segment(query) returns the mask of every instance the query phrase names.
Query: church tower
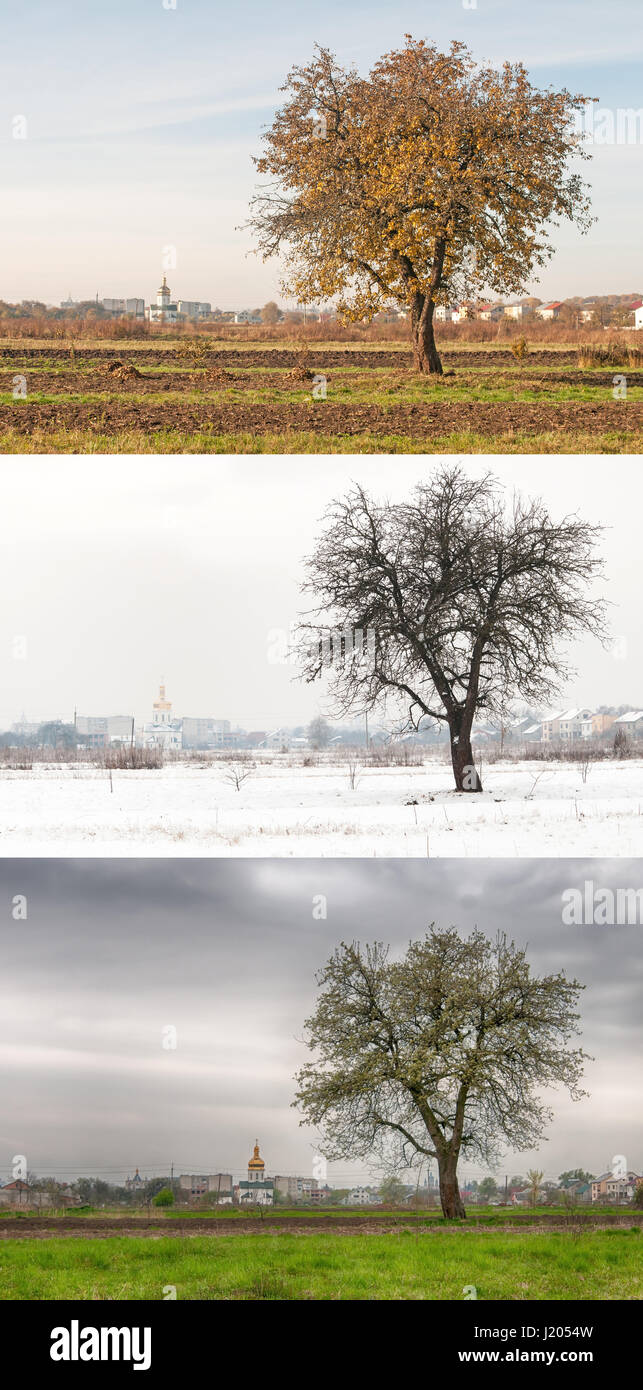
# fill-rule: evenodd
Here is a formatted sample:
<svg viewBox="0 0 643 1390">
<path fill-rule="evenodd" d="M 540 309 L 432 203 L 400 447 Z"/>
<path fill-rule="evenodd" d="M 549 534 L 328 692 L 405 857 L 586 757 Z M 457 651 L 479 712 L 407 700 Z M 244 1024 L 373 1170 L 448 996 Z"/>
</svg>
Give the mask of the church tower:
<svg viewBox="0 0 643 1390">
<path fill-rule="evenodd" d="M 256 1140 L 253 1153 L 253 1157 L 248 1161 L 248 1181 L 254 1181 L 263 1180 L 265 1167 L 264 1161 L 260 1156 L 258 1140 Z"/>
<path fill-rule="evenodd" d="M 157 293 L 157 307 L 161 309 L 167 309 L 170 303 L 171 295 L 170 289 L 167 284 L 166 277 L 164 274 L 162 284 Z"/>
<path fill-rule="evenodd" d="M 169 724 L 171 720 L 172 704 L 166 700 L 165 685 L 162 681 L 159 687 L 159 698 L 153 703 L 153 711 L 152 722 L 154 725 L 163 724 Z"/>
</svg>

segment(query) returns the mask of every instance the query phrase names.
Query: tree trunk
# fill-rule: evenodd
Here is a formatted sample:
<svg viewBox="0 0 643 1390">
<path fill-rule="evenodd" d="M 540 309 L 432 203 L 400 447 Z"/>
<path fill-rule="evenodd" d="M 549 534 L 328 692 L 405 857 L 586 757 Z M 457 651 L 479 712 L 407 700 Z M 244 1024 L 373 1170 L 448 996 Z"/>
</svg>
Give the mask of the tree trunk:
<svg viewBox="0 0 643 1390">
<path fill-rule="evenodd" d="M 471 743 L 470 730 L 463 726 L 461 722 L 456 719 L 449 722 L 452 765 L 456 788 L 460 792 L 483 792 L 482 783 L 477 769 L 475 765 Z"/>
<path fill-rule="evenodd" d="M 440 1197 L 443 1216 L 448 1220 L 455 1219 L 466 1219 L 466 1210 L 460 1194 L 457 1178 L 457 1159 L 449 1154 L 443 1161 L 438 1160 L 439 1172 Z"/>
<path fill-rule="evenodd" d="M 443 370 L 441 360 L 436 348 L 433 325 L 434 301 L 419 294 L 414 298 L 411 317 L 415 363 L 419 372 L 430 375 L 443 375 Z"/>
</svg>

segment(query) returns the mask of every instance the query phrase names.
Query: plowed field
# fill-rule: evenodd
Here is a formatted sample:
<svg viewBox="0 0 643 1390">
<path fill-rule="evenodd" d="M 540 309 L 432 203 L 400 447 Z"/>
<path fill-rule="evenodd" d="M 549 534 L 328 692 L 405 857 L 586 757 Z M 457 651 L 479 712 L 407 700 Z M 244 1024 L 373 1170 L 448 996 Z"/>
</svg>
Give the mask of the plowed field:
<svg viewBox="0 0 643 1390">
<path fill-rule="evenodd" d="M 0 446 L 3 452 L 611 452 L 640 452 L 643 438 L 643 371 L 579 368 L 575 349 L 535 350 L 518 362 L 508 349 L 444 351 L 444 376 L 436 381 L 418 377 L 405 347 L 372 349 L 318 345 L 306 352 L 278 347 L 213 348 L 207 355 L 193 359 L 168 343 L 151 346 L 89 346 L 74 351 L 58 346 L 0 347 Z"/>
</svg>

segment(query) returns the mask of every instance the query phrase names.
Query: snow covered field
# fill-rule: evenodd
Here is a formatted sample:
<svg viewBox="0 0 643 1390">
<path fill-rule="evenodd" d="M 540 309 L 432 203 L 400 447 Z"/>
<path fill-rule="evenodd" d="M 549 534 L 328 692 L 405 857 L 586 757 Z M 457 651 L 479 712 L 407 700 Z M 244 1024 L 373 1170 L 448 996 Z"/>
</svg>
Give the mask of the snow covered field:
<svg viewBox="0 0 643 1390">
<path fill-rule="evenodd" d="M 352 788 L 346 763 L 305 767 L 276 762 L 257 767 L 238 791 L 227 781 L 221 764 L 174 763 L 155 771 L 114 771 L 111 789 L 109 772 L 87 765 L 36 764 L 28 771 L 0 768 L 0 854 L 4 856 L 100 855 L 291 856 L 636 856 L 643 853 L 643 759 L 593 764 L 584 784 L 579 764 L 502 761 L 483 769 L 484 794 L 460 796 L 451 790 L 451 771 L 443 762 L 428 760 L 420 767 L 359 768 Z"/>
</svg>

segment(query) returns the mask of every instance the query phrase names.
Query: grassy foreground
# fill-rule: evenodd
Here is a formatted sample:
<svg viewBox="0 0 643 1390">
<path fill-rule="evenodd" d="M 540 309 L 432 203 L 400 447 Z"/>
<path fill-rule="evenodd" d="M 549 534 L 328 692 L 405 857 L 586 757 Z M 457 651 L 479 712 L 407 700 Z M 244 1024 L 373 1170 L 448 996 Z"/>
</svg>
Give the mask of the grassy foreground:
<svg viewBox="0 0 643 1390">
<path fill-rule="evenodd" d="M 383 1234 L 277 1234 L 266 1227 L 256 1234 L 182 1237 L 128 1237 L 7 1240 L 0 1248 L 0 1298 L 7 1300 L 164 1300 L 175 1288 L 177 1300 L 463 1300 L 474 1285 L 479 1301 L 559 1300 L 637 1300 L 643 1297 L 643 1242 L 639 1228 L 579 1232 L 510 1231 L 497 1229 L 402 1229 Z"/>
<path fill-rule="evenodd" d="M 501 454 L 639 454 L 643 452 L 643 435 L 629 430 L 566 433 L 553 431 L 535 434 L 524 432 L 486 435 L 468 432 L 429 435 L 421 440 L 402 435 L 368 433 L 326 435 L 312 431 L 289 431 L 282 433 L 219 433 L 207 430 L 185 431 L 169 428 L 151 432 L 129 429 L 103 433 L 99 430 L 35 427 L 28 435 L 9 427 L 0 431 L 0 452 L 7 454 L 181 454 L 447 454 L 452 453 Z"/>
</svg>

